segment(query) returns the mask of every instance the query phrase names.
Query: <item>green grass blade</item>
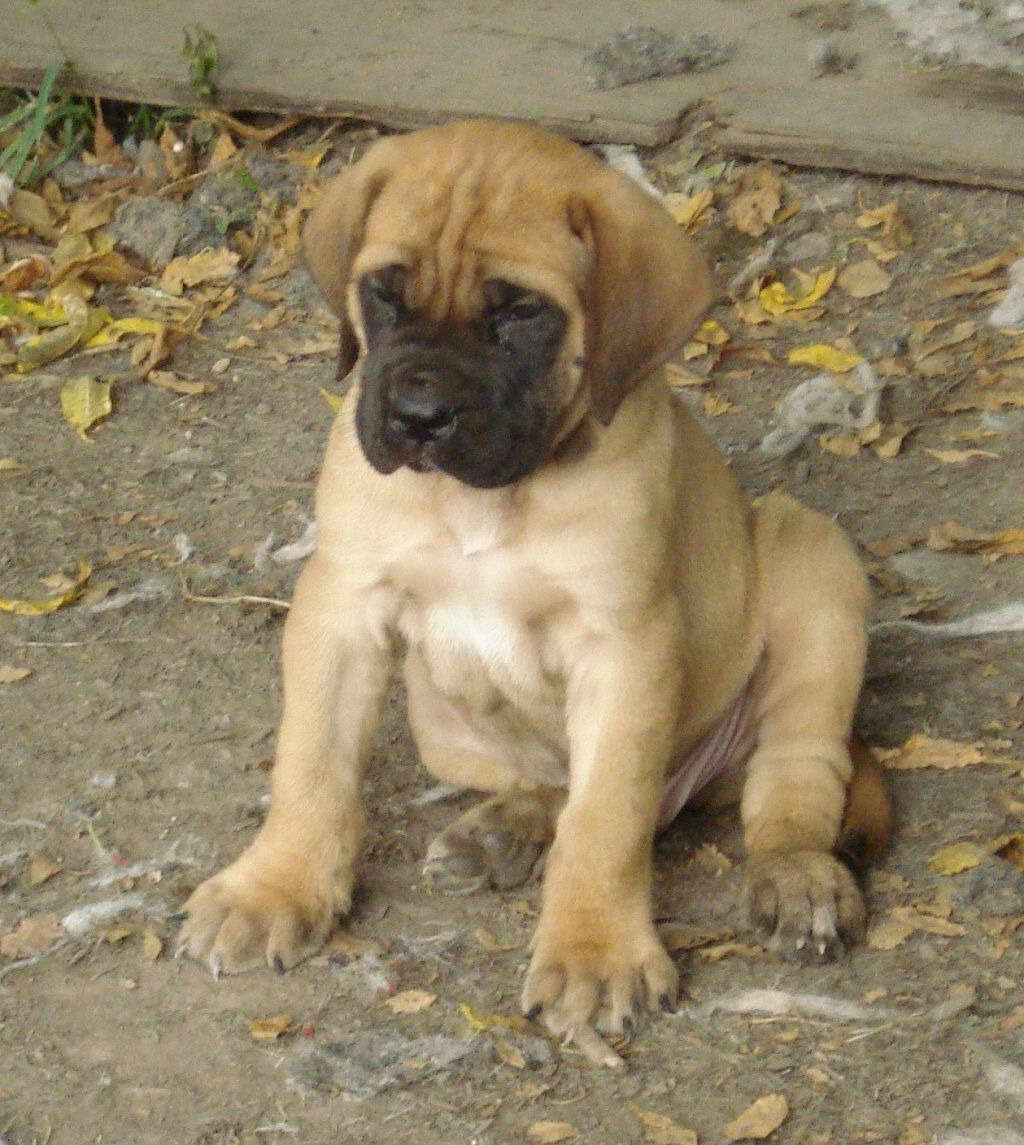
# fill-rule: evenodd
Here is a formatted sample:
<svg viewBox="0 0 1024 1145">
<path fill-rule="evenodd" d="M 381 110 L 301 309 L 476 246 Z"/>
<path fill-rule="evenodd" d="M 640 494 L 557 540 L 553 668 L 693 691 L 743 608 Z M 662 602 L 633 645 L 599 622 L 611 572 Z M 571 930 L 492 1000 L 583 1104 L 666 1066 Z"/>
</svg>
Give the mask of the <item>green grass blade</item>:
<svg viewBox="0 0 1024 1145">
<path fill-rule="evenodd" d="M 51 64 L 44 75 L 42 83 L 33 105 L 31 118 L 29 122 L 22 130 L 17 140 L 0 157 L 0 167 L 16 182 L 33 148 L 40 142 L 46 127 L 50 98 L 56 79 L 64 67 L 65 61 L 59 60 Z"/>
</svg>

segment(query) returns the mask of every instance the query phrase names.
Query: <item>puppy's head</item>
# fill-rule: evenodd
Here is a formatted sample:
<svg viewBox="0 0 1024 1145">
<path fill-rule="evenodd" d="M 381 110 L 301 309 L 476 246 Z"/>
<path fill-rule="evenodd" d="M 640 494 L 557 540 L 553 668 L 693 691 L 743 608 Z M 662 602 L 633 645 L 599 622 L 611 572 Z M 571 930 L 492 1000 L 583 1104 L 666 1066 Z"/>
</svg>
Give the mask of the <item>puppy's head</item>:
<svg viewBox="0 0 1024 1145">
<path fill-rule="evenodd" d="M 607 426 L 630 387 L 663 363 L 690 334 L 710 298 L 710 279 L 702 258 L 665 211 L 638 187 L 574 144 L 533 127 L 472 120 L 383 140 L 329 185 L 307 224 L 303 245 L 311 272 L 341 319 L 341 370 L 345 374 L 359 361 L 356 428 L 368 462 L 384 474 L 405 465 L 416 471 L 438 469 L 474 487 L 510 485 L 539 467 L 588 416 Z"/>
</svg>

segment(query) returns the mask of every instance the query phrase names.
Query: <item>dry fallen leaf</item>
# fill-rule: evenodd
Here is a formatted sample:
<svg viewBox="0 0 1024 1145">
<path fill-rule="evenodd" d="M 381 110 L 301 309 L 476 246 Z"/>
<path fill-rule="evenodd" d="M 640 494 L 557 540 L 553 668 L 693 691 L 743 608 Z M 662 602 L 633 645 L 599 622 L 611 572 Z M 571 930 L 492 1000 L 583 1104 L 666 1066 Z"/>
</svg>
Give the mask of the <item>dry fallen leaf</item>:
<svg viewBox="0 0 1024 1145">
<path fill-rule="evenodd" d="M 751 1139 L 765 1139 L 781 1126 L 789 1114 L 788 1100 L 781 1094 L 770 1094 L 759 1098 L 741 1114 L 724 1128 L 725 1135 L 731 1141 Z"/>
<path fill-rule="evenodd" d="M 155 931 L 148 929 L 142 933 L 142 951 L 144 959 L 150 963 L 154 963 L 158 960 L 164 949 L 164 941 Z"/>
<path fill-rule="evenodd" d="M 61 864 L 50 856 L 43 854 L 39 854 L 30 861 L 28 872 L 29 885 L 33 887 L 40 885 L 56 875 L 63 869 Z"/>
<path fill-rule="evenodd" d="M 65 418 L 83 441 L 90 441 L 85 431 L 112 412 L 111 392 L 112 384 L 109 380 L 96 379 L 88 375 L 79 375 L 64 382 L 61 388 L 60 395 L 62 410 Z"/>
<path fill-rule="evenodd" d="M 776 316 L 802 311 L 814 306 L 828 291 L 836 280 L 836 268 L 831 268 L 820 273 L 813 279 L 804 293 L 798 295 L 790 292 L 781 281 L 773 283 L 761 289 L 758 295 L 759 304 L 768 314 Z"/>
<path fill-rule="evenodd" d="M 913 922 L 891 916 L 875 921 L 869 926 L 865 939 L 865 945 L 870 949 L 886 951 L 891 950 L 900 945 L 915 932 L 917 928 Z"/>
<path fill-rule="evenodd" d="M 956 450 L 940 450 L 927 448 L 923 451 L 944 464 L 962 464 L 977 458 L 983 458 L 998 459 L 1001 455 L 991 451 L 978 449 Z"/>
<path fill-rule="evenodd" d="M 57 595 L 39 600 L 0 598 L 0 610 L 23 616 L 39 616 L 48 614 L 75 601 L 80 597 L 91 574 L 91 566 L 80 559 L 77 576 L 71 585 Z"/>
<path fill-rule="evenodd" d="M 0 685 L 20 682 L 32 674 L 32 669 L 23 667 L 18 667 L 0 664 Z"/>
<path fill-rule="evenodd" d="M 557 1145 L 557 1143 L 573 1139 L 577 1136 L 577 1130 L 570 1123 L 544 1120 L 535 1122 L 527 1129 L 527 1138 L 538 1145 Z"/>
<path fill-rule="evenodd" d="M 171 371 L 167 371 L 154 369 L 149 372 L 147 379 L 153 385 L 183 395 L 194 396 L 215 393 L 217 387 L 210 383 L 183 379 Z"/>
<path fill-rule="evenodd" d="M 788 363 L 798 365 L 806 365 L 819 369 L 823 369 L 835 374 L 846 373 L 863 360 L 859 355 L 847 352 L 826 344 L 816 344 L 790 349 L 788 356 Z"/>
<path fill-rule="evenodd" d="M 976 867 L 989 855 L 990 851 L 980 847 L 975 843 L 967 841 L 943 847 L 928 859 L 929 865 L 937 874 L 951 876 Z"/>
<path fill-rule="evenodd" d="M 709 189 L 704 189 L 690 196 L 679 193 L 671 193 L 665 196 L 663 203 L 676 222 L 687 231 L 693 231 L 702 220 L 705 212 L 712 205 L 714 198 L 713 192 Z"/>
<path fill-rule="evenodd" d="M 290 1015 L 285 1013 L 281 1013 L 265 1019 L 254 1019 L 251 1023 L 249 1029 L 250 1035 L 256 1040 L 277 1040 L 290 1030 L 292 1025 L 292 1019 Z"/>
<path fill-rule="evenodd" d="M 888 289 L 892 282 L 891 276 L 873 259 L 865 259 L 847 266 L 838 276 L 837 285 L 853 297 L 859 299 L 870 297 L 883 292 Z"/>
<path fill-rule="evenodd" d="M 739 408 L 722 395 L 712 393 L 704 395 L 702 399 L 702 406 L 704 414 L 710 417 L 718 417 Z"/>
<path fill-rule="evenodd" d="M 527 1064 L 525 1056 L 521 1050 L 506 1039 L 496 1034 L 492 1034 L 491 1041 L 499 1058 L 503 1063 L 520 1070 L 525 1069 Z"/>
<path fill-rule="evenodd" d="M 62 932 L 62 925 L 57 914 L 49 913 L 24 919 L 15 930 L 0 937 L 0 956 L 11 959 L 17 959 L 34 956 L 43 952 Z"/>
<path fill-rule="evenodd" d="M 766 232 L 781 204 L 782 185 L 778 176 L 768 164 L 762 164 L 744 172 L 739 181 L 737 192 L 727 208 L 727 219 L 734 228 L 742 233 L 758 238 Z"/>
<path fill-rule="evenodd" d="M 160 288 L 172 295 L 181 296 L 185 288 L 207 283 L 228 281 L 235 276 L 240 256 L 226 247 L 216 249 L 208 249 L 191 256 L 180 256 L 172 260 L 165 269 L 160 280 Z"/>
<path fill-rule="evenodd" d="M 864 210 L 856 219 L 857 226 L 863 230 L 881 226 L 880 245 L 884 249 L 894 252 L 909 245 L 911 238 L 908 226 L 900 211 L 900 199 L 895 199 L 888 203 L 876 208 Z"/>
<path fill-rule="evenodd" d="M 328 955 L 340 955 L 351 961 L 370 955 L 380 956 L 387 952 L 386 944 L 376 939 L 354 935 L 344 930 L 337 930 L 329 937 L 323 948 L 323 952 Z"/>
<path fill-rule="evenodd" d="M 384 1004 L 395 1014 L 411 1014 L 419 1012 L 433 1004 L 437 996 L 431 992 L 421 989 L 410 989 L 400 992 L 387 999 Z"/>
<path fill-rule="evenodd" d="M 948 770 L 985 763 L 986 759 L 979 743 L 962 743 L 946 739 L 930 737 L 922 734 L 913 734 L 900 747 L 889 749 L 873 748 L 876 756 L 886 768 L 896 770 L 912 770 L 924 768 L 934 768 L 940 770 Z"/>
<path fill-rule="evenodd" d="M 698 1145 L 698 1135 L 691 1129 L 682 1127 L 669 1117 L 665 1115 L 640 1109 L 636 1104 L 630 1104 L 630 1110 L 643 1124 L 645 1131 L 645 1141 L 653 1145 Z"/>
<path fill-rule="evenodd" d="M 530 1023 L 524 1018 L 518 1015 L 508 1015 L 493 1013 L 488 1013 L 477 1010 L 468 1003 L 460 1002 L 458 1008 L 460 1013 L 474 1033 L 488 1032 L 497 1029 L 511 1030 L 517 1032 L 525 1032 L 530 1030 Z"/>
</svg>

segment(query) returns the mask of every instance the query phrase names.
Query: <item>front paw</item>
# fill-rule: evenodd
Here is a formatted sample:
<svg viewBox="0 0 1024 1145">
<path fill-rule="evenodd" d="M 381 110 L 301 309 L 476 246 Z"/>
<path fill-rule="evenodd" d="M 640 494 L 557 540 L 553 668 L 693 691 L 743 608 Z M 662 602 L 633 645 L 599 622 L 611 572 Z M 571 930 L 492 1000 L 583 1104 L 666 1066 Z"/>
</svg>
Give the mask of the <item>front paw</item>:
<svg viewBox="0 0 1024 1145">
<path fill-rule="evenodd" d="M 562 919 L 552 926 L 541 921 L 522 995 L 522 1010 L 531 1017 L 541 1016 L 549 1031 L 579 1045 L 586 1055 L 600 1064 L 621 1068 L 623 1062 L 594 1032 L 629 1038 L 636 1029 L 640 1008 L 674 1010 L 678 987 L 678 973 L 650 923 L 630 924 L 604 917 L 600 922 Z"/>
<path fill-rule="evenodd" d="M 846 946 L 862 938 L 865 922 L 864 900 L 853 875 L 843 863 L 829 853 L 805 851 L 751 859 L 746 884 L 746 902 L 751 925 L 766 935 L 768 947 L 788 958 L 800 961 L 828 961 L 842 954 Z"/>
<path fill-rule="evenodd" d="M 263 861 L 257 853 L 247 852 L 236 862 L 200 885 L 182 908 L 188 916 L 179 935 L 176 956 L 186 955 L 207 963 L 216 979 L 222 973 L 237 973 L 265 964 L 280 974 L 320 949 L 337 913 L 348 909 L 352 888 L 339 888 L 329 893 L 316 887 L 305 867 L 292 868 Z"/>
</svg>

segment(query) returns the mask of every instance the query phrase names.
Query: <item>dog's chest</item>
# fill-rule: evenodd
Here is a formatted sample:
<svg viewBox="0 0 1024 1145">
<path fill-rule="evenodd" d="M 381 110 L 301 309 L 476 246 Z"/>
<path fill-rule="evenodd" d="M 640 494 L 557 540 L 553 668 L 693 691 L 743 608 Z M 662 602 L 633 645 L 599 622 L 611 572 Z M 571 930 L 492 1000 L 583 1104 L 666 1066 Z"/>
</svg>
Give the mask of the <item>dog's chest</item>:
<svg viewBox="0 0 1024 1145">
<path fill-rule="evenodd" d="M 403 599 L 398 626 L 409 646 L 421 656 L 436 687 L 449 695 L 487 704 L 495 692 L 514 703 L 551 693 L 557 668 L 543 617 L 550 608 L 552 589 L 541 573 L 503 541 L 501 520 L 490 515 L 467 516 L 404 562 L 396 577 Z"/>
</svg>

